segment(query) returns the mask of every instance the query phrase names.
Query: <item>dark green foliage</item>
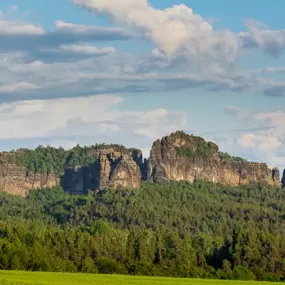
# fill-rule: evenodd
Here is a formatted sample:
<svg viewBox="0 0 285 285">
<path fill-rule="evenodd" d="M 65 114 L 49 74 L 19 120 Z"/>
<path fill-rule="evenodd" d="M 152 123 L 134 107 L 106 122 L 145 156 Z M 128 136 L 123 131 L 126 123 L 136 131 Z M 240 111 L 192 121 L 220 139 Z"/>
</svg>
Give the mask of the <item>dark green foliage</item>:
<svg viewBox="0 0 285 285">
<path fill-rule="evenodd" d="M 246 159 L 239 157 L 232 156 L 230 155 L 226 152 L 219 152 L 219 156 L 221 160 L 226 161 L 231 161 L 244 162 L 248 161 Z"/>
<path fill-rule="evenodd" d="M 187 135 L 184 131 L 177 131 L 171 135 L 171 138 L 178 138 L 183 140 L 186 141 L 188 146 L 184 147 L 177 147 L 175 148 L 177 156 L 186 157 L 197 158 L 208 159 L 213 156 L 214 153 L 218 151 L 218 146 L 215 144 L 211 142 L 207 142 L 201 137 L 191 135 Z"/>
<path fill-rule="evenodd" d="M 0 269 L 9 269 L 74 272 L 127 274 L 228 279 L 282 281 L 285 275 L 285 190 L 266 186 L 250 185 L 230 188 L 207 182 L 198 181 L 194 184 L 181 182 L 149 184 L 144 182 L 140 190 L 111 190 L 94 193 L 90 192 L 83 196 L 68 195 L 61 188 L 34 191 L 25 199 L 0 193 Z"/>
<path fill-rule="evenodd" d="M 26 168 L 27 175 L 31 172 L 38 173 L 47 173 L 54 172 L 59 175 L 62 175 L 65 167 L 66 151 L 62 148 L 44 147 L 40 146 L 35 149 L 36 150 L 26 149 L 15 152 L 10 152 L 7 158 L 10 162 L 15 163 Z"/>
<path fill-rule="evenodd" d="M 256 277 L 255 277 L 254 273 L 247 268 L 239 265 L 235 267 L 232 273 L 232 275 L 233 279 L 238 280 L 255 280 Z"/>
<path fill-rule="evenodd" d="M 200 142 L 202 143 L 197 143 L 194 148 L 186 147 L 177 147 L 176 149 L 176 153 L 178 156 L 195 158 L 208 159 L 212 157 L 216 149 L 212 146 L 214 145 L 210 143 Z M 244 162 L 248 161 L 246 159 L 239 157 L 232 156 L 227 153 L 223 152 L 219 152 L 219 156 L 222 161 L 229 161 Z"/>
<path fill-rule="evenodd" d="M 210 143 L 201 142 L 197 142 L 193 148 L 187 147 L 182 147 L 176 148 L 176 154 L 179 156 L 195 158 L 209 159 L 210 158 L 213 156 L 215 149 L 215 148 L 211 147 L 214 145 Z"/>
<path fill-rule="evenodd" d="M 35 173 L 47 173 L 54 172 L 56 175 L 61 176 L 64 174 L 64 169 L 68 167 L 85 166 L 89 166 L 93 164 L 97 161 L 99 151 L 104 148 L 108 147 L 112 147 L 117 150 L 122 152 L 126 151 L 125 146 L 113 144 L 109 145 L 101 144 L 97 144 L 89 147 L 82 147 L 78 145 L 70 150 L 65 150 L 62 148 L 56 148 L 48 146 L 47 147 L 39 146 L 35 150 L 29 149 L 23 149 L 16 151 L 12 151 L 9 153 L 5 153 L 5 157 L 10 163 L 15 163 L 19 166 L 24 166 L 26 169 L 28 175 L 31 171 Z"/>
</svg>

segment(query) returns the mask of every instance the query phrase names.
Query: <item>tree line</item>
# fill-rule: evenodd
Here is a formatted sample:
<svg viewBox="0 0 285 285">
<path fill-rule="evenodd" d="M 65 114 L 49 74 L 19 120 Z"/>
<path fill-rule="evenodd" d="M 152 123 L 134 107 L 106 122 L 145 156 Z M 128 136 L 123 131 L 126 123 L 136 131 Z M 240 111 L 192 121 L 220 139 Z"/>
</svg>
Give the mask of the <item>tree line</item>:
<svg viewBox="0 0 285 285">
<path fill-rule="evenodd" d="M 97 161 L 98 155 L 100 150 L 105 148 L 112 147 L 122 152 L 127 150 L 124 146 L 115 144 L 106 145 L 104 144 L 97 144 L 90 146 L 83 146 L 78 145 L 73 148 L 69 150 L 66 150 L 61 147 L 57 148 L 49 146 L 41 146 L 41 145 L 34 149 L 20 149 L 16 151 L 14 150 L 10 152 L 2 153 L 1 158 L 17 165 L 22 166 L 26 168 L 27 176 L 30 172 L 39 173 L 48 173 L 52 172 L 61 177 L 64 173 L 65 168 L 73 168 L 79 166 L 89 166 L 93 164 Z"/>
</svg>

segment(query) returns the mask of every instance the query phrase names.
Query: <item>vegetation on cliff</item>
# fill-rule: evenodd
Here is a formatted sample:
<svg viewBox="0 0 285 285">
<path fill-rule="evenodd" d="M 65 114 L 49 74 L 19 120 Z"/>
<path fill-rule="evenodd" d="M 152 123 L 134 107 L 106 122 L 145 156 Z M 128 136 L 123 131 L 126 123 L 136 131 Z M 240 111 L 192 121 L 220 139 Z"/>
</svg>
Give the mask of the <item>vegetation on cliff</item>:
<svg viewBox="0 0 285 285">
<path fill-rule="evenodd" d="M 79 196 L 69 195 L 59 188 L 31 192 L 27 199 L 0 194 L 0 269 L 6 269 L 81 272 L 119 273 L 126 274 L 174 276 L 189 277 L 270 280 L 277 281 L 282 280 L 285 275 L 285 191 L 267 186 L 253 185 L 234 187 L 226 187 L 216 184 L 198 181 L 193 184 L 184 182 L 160 183 L 154 184 L 144 182 L 139 190 L 110 190 Z"/>
<path fill-rule="evenodd" d="M 219 152 L 219 156 L 222 161 L 230 161 L 243 162 L 247 162 L 247 160 L 241 157 L 233 156 L 232 156 L 226 152 Z"/>
<path fill-rule="evenodd" d="M 6 153 L 2 157 L 10 162 L 26 168 L 27 176 L 30 172 L 39 173 L 47 173 L 54 172 L 58 176 L 62 176 L 64 173 L 64 169 L 69 167 L 73 168 L 79 166 L 87 166 L 91 165 L 96 162 L 100 150 L 108 148 L 113 148 L 117 150 L 122 153 L 128 150 L 123 146 L 115 144 L 110 145 L 100 144 L 95 145 L 82 147 L 78 145 L 73 148 L 69 150 L 65 150 L 62 148 L 56 148 L 48 146 L 47 147 L 39 146 L 35 149 L 23 149 Z"/>
<path fill-rule="evenodd" d="M 178 131 L 167 137 L 171 140 L 175 140 L 178 139 L 181 141 L 183 141 L 186 146 L 179 146 L 175 147 L 176 152 L 177 156 L 186 157 L 197 158 L 208 159 L 214 155 L 218 148 L 214 143 L 205 141 L 204 138 L 186 134 L 184 131 Z"/>
<path fill-rule="evenodd" d="M 189 135 L 182 131 L 178 131 L 169 136 L 172 138 L 179 138 L 186 141 L 186 144 L 189 146 L 183 147 L 185 146 L 177 147 L 175 148 L 176 152 L 177 155 L 183 157 L 200 158 L 205 160 L 208 159 L 212 158 L 217 152 L 219 156 L 219 158 L 223 161 L 227 161 L 246 162 L 247 160 L 240 157 L 232 156 L 225 152 L 220 152 L 218 146 L 214 143 L 205 141 L 205 139 L 201 137 L 190 135 Z"/>
<path fill-rule="evenodd" d="M 176 149 L 176 153 L 177 155 L 182 157 L 199 158 L 206 160 L 211 158 L 213 156 L 214 152 L 213 147 L 212 149 L 210 144 L 199 143 L 201 144 L 196 144 L 194 148 L 186 147 L 177 147 Z"/>
</svg>

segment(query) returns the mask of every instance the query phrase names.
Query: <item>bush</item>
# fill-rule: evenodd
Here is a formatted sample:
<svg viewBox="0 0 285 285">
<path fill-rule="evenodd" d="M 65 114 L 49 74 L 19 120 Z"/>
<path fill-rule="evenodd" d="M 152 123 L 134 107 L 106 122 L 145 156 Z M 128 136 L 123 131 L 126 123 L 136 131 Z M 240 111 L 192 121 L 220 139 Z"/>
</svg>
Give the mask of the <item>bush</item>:
<svg viewBox="0 0 285 285">
<path fill-rule="evenodd" d="M 128 273 L 125 267 L 115 260 L 110 258 L 100 257 L 95 259 L 95 264 L 98 268 L 100 273 L 103 274 L 128 274 Z"/>
<path fill-rule="evenodd" d="M 236 266 L 233 271 L 233 278 L 236 280 L 255 280 L 256 278 L 256 277 L 253 272 L 246 268 L 242 266 Z"/>
<path fill-rule="evenodd" d="M 281 282 L 281 277 L 276 274 L 272 273 L 267 274 L 263 275 L 263 276 L 262 280 L 270 282 Z"/>
</svg>

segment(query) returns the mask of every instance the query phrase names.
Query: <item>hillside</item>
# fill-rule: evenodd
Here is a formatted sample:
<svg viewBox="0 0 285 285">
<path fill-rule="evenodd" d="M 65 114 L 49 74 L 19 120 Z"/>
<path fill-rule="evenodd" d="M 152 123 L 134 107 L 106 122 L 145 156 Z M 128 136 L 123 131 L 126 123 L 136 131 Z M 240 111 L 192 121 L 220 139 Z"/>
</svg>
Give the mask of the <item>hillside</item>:
<svg viewBox="0 0 285 285">
<path fill-rule="evenodd" d="M 279 169 L 269 169 L 265 163 L 256 163 L 221 152 L 216 144 L 179 131 L 154 142 L 148 160 L 143 160 L 141 150 L 115 145 L 96 145 L 88 147 L 77 146 L 70 150 L 41 146 L 34 150 L 23 149 L 0 154 L 0 270 L 14 270 L 99 273 L 204 278 L 280 281 L 285 277 L 285 193 L 281 188 Z"/>
<path fill-rule="evenodd" d="M 26 198 L 17 197 L 4 193 L 0 194 L 0 268 L 8 270 L 55 271 L 73 272 L 106 273 L 184 277 L 271 280 L 275 281 L 282 280 L 285 275 L 285 195 L 284 190 L 264 185 L 242 185 L 238 187 L 230 187 L 215 183 L 196 180 L 194 183 L 185 182 L 155 183 L 143 182 L 139 189 L 116 190 L 112 189 L 98 192 L 89 191 L 87 195 L 71 195 L 58 188 L 34 191 Z"/>
<path fill-rule="evenodd" d="M 181 130 L 154 142 L 151 149 L 149 160 L 143 159 L 141 150 L 133 148 L 129 149 L 123 146 L 114 144 L 110 145 L 103 144 L 86 147 L 77 146 L 70 150 L 65 150 L 61 148 L 45 147 L 40 146 L 34 150 L 24 149 L 0 154 L 0 191 L 21 196 L 27 196 L 30 189 L 62 186 L 67 193 L 85 194 L 90 190 L 101 190 L 111 188 L 115 189 L 124 188 L 140 188 L 141 181 L 151 181 L 155 183 L 159 181 L 188 181 L 192 183 L 196 180 L 202 180 L 234 186 L 259 183 L 281 187 L 281 179 L 279 169 L 271 169 L 264 163 L 251 162 L 239 157 L 234 157 L 220 151 L 217 145 L 211 142 L 207 142 L 203 138 L 185 134 Z"/>
</svg>

